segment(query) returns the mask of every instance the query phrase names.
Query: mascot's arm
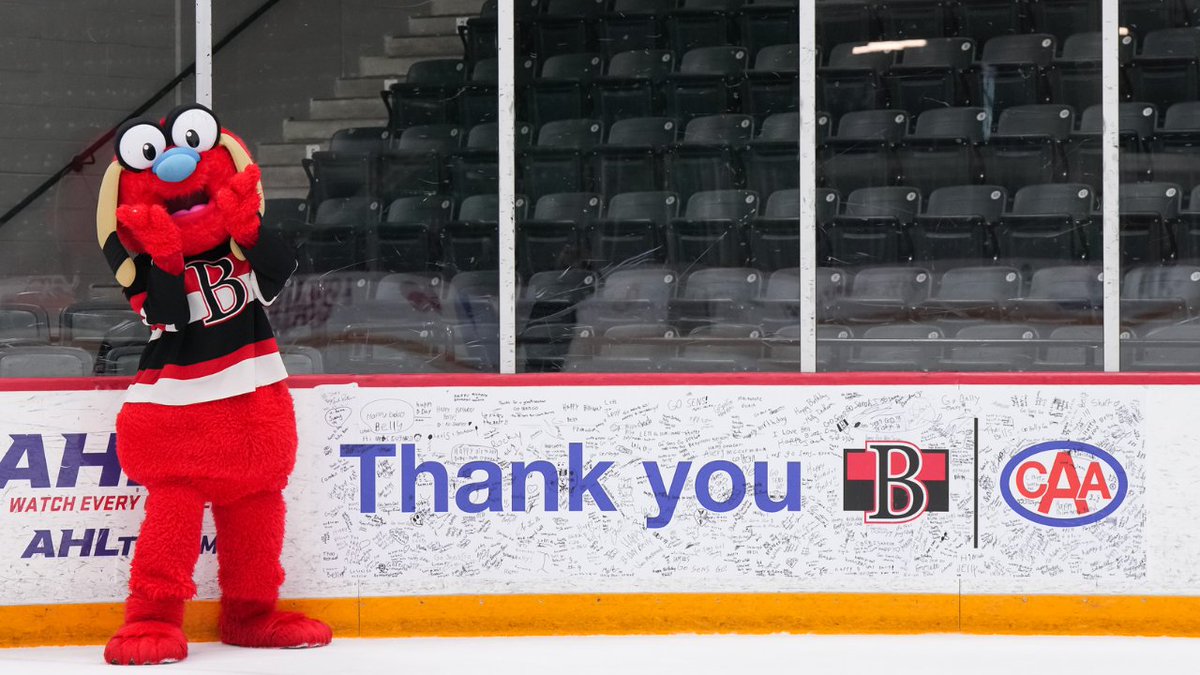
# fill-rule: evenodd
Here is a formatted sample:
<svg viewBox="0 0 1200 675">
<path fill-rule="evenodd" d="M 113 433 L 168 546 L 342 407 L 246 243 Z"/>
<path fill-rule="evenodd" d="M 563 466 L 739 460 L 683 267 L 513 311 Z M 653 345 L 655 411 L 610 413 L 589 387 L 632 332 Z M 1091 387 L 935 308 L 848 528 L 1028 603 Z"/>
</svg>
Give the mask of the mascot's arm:
<svg viewBox="0 0 1200 675">
<path fill-rule="evenodd" d="M 149 255 L 141 254 L 134 258 L 136 273 L 133 284 L 124 291 L 133 309 L 141 314 L 146 324 L 153 326 L 170 326 L 181 327 L 187 325 L 190 319 L 190 313 L 182 274 L 173 275 L 153 264 Z"/>
<path fill-rule="evenodd" d="M 234 241 L 242 248 L 252 269 L 258 298 L 265 305 L 269 305 L 278 295 L 297 266 L 295 253 L 287 243 L 275 233 L 261 230 L 261 216 L 259 212 L 261 198 L 258 189 L 262 173 L 257 165 L 251 164 L 228 181 L 227 185 L 218 192 L 216 201 L 224 216 L 223 222 Z"/>
<path fill-rule="evenodd" d="M 145 252 L 134 258 L 136 273 L 134 282 L 125 292 L 134 310 L 140 313 L 149 326 L 185 326 L 191 318 L 184 285 L 182 246 L 177 229 L 162 206 L 124 205 L 117 208 L 117 217 L 123 228 Z"/>
<path fill-rule="evenodd" d="M 252 269 L 256 295 L 264 305 L 270 305 L 278 295 L 297 266 L 295 253 L 287 243 L 275 233 L 261 229 L 259 184 L 261 180 L 261 172 L 257 165 L 251 164 L 228 181 L 227 185 L 217 193 L 216 202 L 224 217 L 223 222 L 234 241 L 242 248 Z"/>
<path fill-rule="evenodd" d="M 258 298 L 264 305 L 270 305 L 282 291 L 287 281 L 296 269 L 298 264 L 295 252 L 277 233 L 267 230 L 260 232 L 255 247 L 243 249 L 250 264 Z"/>
</svg>

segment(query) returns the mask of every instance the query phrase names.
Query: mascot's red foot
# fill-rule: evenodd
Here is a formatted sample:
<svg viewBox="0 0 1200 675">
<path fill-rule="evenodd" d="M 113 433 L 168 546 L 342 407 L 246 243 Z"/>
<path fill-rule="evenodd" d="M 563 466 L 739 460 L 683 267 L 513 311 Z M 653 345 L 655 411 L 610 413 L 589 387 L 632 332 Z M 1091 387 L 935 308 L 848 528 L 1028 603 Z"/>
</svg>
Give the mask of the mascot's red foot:
<svg viewBox="0 0 1200 675">
<path fill-rule="evenodd" d="M 119 630 L 108 642 L 104 652 L 104 658 L 106 662 L 117 665 L 151 665 L 177 662 L 186 658 L 188 653 L 187 640 L 180 626 L 160 621 L 147 620 L 129 623 L 123 626 Z"/>
<path fill-rule="evenodd" d="M 222 604 L 220 627 L 221 641 L 231 645 L 258 648 L 296 648 L 317 647 L 329 644 L 333 638 L 331 628 L 322 622 L 299 613 L 274 611 L 273 603 L 224 600 Z"/>
</svg>

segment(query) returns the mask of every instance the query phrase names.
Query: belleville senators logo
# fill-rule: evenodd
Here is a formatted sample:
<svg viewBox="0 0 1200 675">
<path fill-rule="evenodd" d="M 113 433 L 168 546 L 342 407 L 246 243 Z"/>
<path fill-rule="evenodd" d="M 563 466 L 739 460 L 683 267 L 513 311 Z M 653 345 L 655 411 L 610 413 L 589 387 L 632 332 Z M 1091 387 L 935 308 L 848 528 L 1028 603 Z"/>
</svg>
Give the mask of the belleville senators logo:
<svg viewBox="0 0 1200 675">
<path fill-rule="evenodd" d="M 864 511 L 864 524 L 898 524 L 914 521 L 927 511 L 949 512 L 948 449 L 920 449 L 916 445 L 903 441 L 868 441 L 864 449 L 846 449 L 844 456 L 844 511 Z"/>
</svg>

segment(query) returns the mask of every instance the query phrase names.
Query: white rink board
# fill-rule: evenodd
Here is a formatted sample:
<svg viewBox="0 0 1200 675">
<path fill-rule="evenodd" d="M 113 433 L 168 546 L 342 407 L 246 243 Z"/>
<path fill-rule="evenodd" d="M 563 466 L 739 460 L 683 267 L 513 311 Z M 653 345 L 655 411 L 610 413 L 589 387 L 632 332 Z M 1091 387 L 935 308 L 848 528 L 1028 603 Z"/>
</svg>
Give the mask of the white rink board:
<svg viewBox="0 0 1200 675">
<path fill-rule="evenodd" d="M 1200 468 L 1196 431 L 1189 423 L 1200 403 L 1195 387 L 1115 385 L 756 386 L 370 387 L 331 385 L 294 390 L 302 442 L 289 493 L 286 597 L 337 597 L 433 594 L 683 592 L 919 592 L 923 593 L 1198 594 L 1196 515 L 1191 478 Z M 122 392 L 0 392 L 0 558 L 5 569 L 0 604 L 121 601 L 126 593 L 129 539 L 137 534 L 145 491 L 94 466 L 80 467 L 74 486 L 62 467 L 64 450 L 83 439 L 85 453 L 105 452 Z M 1025 518 L 1006 501 L 999 486 L 1002 471 L 1021 450 L 1050 441 L 1083 442 L 1108 454 L 1125 473 L 1126 493 L 1106 517 L 1080 527 L 1054 527 Z M 902 441 L 924 450 L 945 449 L 949 458 L 947 511 L 927 511 L 902 524 L 865 524 L 863 511 L 845 510 L 845 453 L 879 441 Z M 694 480 L 705 463 L 729 461 L 747 475 L 745 495 L 738 508 L 720 513 L 701 504 Z M 455 489 L 481 479 L 454 476 L 465 461 L 495 461 L 500 472 L 499 512 L 463 513 L 455 499 Z M 403 510 L 402 447 L 412 442 L 417 462 L 440 462 L 449 472 L 448 510 L 435 513 L 430 476 L 418 479 L 414 513 Z M 545 460 L 559 469 L 557 512 L 545 512 L 539 474 L 532 474 L 525 511 L 512 512 L 511 463 Z M 590 495 L 571 511 L 568 447 L 580 442 L 586 475 L 600 462 L 613 462 L 598 480 L 615 511 L 602 511 Z M 757 506 L 753 486 L 755 461 L 767 463 L 767 496 L 779 502 L 788 487 L 787 463 L 799 463 L 800 509 L 766 513 Z M 692 462 L 672 518 L 657 528 L 647 525 L 669 498 L 654 494 L 645 462 L 653 462 L 668 487 L 682 462 Z M 370 463 L 342 453 L 344 444 L 396 445 L 395 456 L 374 459 L 376 510 L 363 513 L 362 472 Z M 1086 508 L 1095 514 L 1119 488 L 1115 474 L 1101 466 Z M 205 552 L 196 571 L 202 597 L 216 597 L 215 554 Z M 718 471 L 703 496 L 720 503 L 731 497 L 730 478 Z M 97 511 L 107 496 L 142 497 L 123 510 Z M 1054 516 L 1071 515 L 1072 500 L 1052 502 Z M 35 498 L 37 511 L 15 509 L 16 500 Z M 38 467 L 36 435 L 45 454 L 45 471 Z M 79 541 L 63 551 L 63 529 Z M 1038 488 L 1035 471 L 1026 490 Z M 41 474 L 51 487 L 35 487 Z"/>
</svg>

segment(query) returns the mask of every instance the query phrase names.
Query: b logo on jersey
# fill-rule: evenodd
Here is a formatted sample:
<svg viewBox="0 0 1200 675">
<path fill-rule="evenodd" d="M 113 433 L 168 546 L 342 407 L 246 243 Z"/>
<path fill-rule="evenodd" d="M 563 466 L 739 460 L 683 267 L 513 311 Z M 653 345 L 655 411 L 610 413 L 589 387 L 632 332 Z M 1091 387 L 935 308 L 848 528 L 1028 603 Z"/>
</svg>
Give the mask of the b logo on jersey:
<svg viewBox="0 0 1200 675">
<path fill-rule="evenodd" d="M 865 524 L 899 524 L 914 521 L 927 511 L 949 512 L 948 449 L 920 449 L 916 445 L 903 441 L 869 441 L 864 449 L 846 449 L 844 455 L 844 511 L 862 511 Z"/>
<path fill-rule="evenodd" d="M 234 262 L 228 258 L 223 258 L 216 261 L 203 261 L 191 263 L 187 266 L 195 274 L 199 292 L 207 309 L 207 315 L 201 319 L 205 325 L 214 325 L 225 321 L 241 313 L 245 308 L 249 299 L 249 290 L 242 279 L 234 275 Z"/>
</svg>

